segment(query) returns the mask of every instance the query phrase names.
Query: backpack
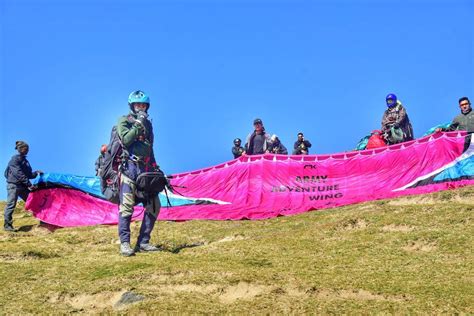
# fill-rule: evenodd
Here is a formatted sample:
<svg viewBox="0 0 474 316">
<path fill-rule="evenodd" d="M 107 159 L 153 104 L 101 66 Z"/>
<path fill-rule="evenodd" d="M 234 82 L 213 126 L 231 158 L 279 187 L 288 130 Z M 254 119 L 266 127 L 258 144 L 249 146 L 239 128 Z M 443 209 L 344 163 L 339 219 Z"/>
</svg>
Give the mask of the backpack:
<svg viewBox="0 0 474 316">
<path fill-rule="evenodd" d="M 366 149 L 371 149 L 386 146 L 386 143 L 381 134 L 382 134 L 382 132 L 378 130 L 373 130 L 370 137 L 368 140 L 367 144 Z"/>
<path fill-rule="evenodd" d="M 357 143 L 355 150 L 365 150 L 367 146 L 369 139 L 371 135 L 368 135 L 364 137 Z"/>
<path fill-rule="evenodd" d="M 127 152 L 122 143 L 117 132 L 116 126 L 114 126 L 111 131 L 110 140 L 102 164 L 101 168 L 99 171 L 99 175 L 101 183 L 101 191 L 107 200 L 115 204 L 120 204 L 119 195 L 119 167 L 127 156 Z"/>
</svg>

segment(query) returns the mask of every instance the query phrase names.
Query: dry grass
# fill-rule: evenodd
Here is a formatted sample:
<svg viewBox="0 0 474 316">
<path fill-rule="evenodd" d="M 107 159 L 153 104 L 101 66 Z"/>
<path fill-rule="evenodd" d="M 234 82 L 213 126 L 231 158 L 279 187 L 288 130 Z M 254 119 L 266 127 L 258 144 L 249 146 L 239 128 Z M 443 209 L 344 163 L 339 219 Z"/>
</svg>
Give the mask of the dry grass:
<svg viewBox="0 0 474 316">
<path fill-rule="evenodd" d="M 442 192 L 425 196 L 369 203 L 262 221 L 213 221 L 159 222 L 152 238 L 167 251 L 126 258 L 118 256 L 117 226 L 100 226 L 58 230 L 51 232 L 37 226 L 37 221 L 24 211 L 16 210 L 15 225 L 24 231 L 16 233 L 0 232 L 0 277 L 2 281 L 0 296 L 1 314 L 102 313 L 267 313 L 322 313 L 326 314 L 379 313 L 474 313 L 473 235 L 474 186 L 458 190 Z M 137 235 L 139 224 L 133 223 L 133 236 Z"/>
</svg>

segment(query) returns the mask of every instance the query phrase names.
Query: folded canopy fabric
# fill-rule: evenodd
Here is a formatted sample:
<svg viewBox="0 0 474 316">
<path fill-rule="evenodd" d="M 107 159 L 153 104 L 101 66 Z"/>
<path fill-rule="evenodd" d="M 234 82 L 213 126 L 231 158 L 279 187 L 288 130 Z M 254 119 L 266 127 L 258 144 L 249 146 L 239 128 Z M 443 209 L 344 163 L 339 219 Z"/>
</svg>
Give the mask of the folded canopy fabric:
<svg viewBox="0 0 474 316">
<path fill-rule="evenodd" d="M 262 219 L 380 199 L 426 193 L 474 184 L 474 145 L 464 151 L 466 135 L 463 131 L 436 134 L 405 143 L 376 149 L 327 155 L 294 156 L 270 155 L 246 156 L 215 166 L 191 172 L 174 175 L 171 182 L 183 196 L 172 195 L 171 206 L 167 208 L 164 197 L 160 197 L 163 207 L 159 216 L 159 220 L 186 220 L 199 219 L 222 220 Z M 46 176 L 39 180 L 42 188 L 30 194 L 26 207 L 39 219 L 58 226 L 76 226 L 117 223 L 118 215 L 117 206 L 104 200 L 98 189 L 98 178 L 65 176 L 60 180 L 51 176 Z M 143 212 L 143 207 L 137 206 L 133 219 L 139 219 Z"/>
</svg>

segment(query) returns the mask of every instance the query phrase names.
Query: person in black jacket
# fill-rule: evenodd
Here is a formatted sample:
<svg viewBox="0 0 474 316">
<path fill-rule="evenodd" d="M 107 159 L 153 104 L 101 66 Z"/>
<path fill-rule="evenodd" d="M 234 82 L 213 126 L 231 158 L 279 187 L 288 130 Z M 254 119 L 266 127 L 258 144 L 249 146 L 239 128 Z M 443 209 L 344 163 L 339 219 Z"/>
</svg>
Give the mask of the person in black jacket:
<svg viewBox="0 0 474 316">
<path fill-rule="evenodd" d="M 310 142 L 309 141 L 304 139 L 304 136 L 302 132 L 301 132 L 297 134 L 298 139 L 297 140 L 294 144 L 294 149 L 292 154 L 295 155 L 305 155 L 309 154 L 309 148 L 312 146 Z"/>
<path fill-rule="evenodd" d="M 237 138 L 233 140 L 234 146 L 232 147 L 232 151 L 234 158 L 234 159 L 238 158 L 244 154 L 245 154 L 245 150 L 241 145 L 241 139 L 239 138 Z"/>
<path fill-rule="evenodd" d="M 44 173 L 39 170 L 33 172 L 31 167 L 26 157 L 29 151 L 29 147 L 27 143 L 23 141 L 16 141 L 15 149 L 18 151 L 18 154 L 14 155 L 9 162 L 4 174 L 7 182 L 7 202 L 4 211 L 4 231 L 15 231 L 13 224 L 13 213 L 19 196 L 22 200 L 26 201 L 30 192 L 36 188 L 30 181 L 30 179 L 34 179 L 38 175 Z"/>
</svg>

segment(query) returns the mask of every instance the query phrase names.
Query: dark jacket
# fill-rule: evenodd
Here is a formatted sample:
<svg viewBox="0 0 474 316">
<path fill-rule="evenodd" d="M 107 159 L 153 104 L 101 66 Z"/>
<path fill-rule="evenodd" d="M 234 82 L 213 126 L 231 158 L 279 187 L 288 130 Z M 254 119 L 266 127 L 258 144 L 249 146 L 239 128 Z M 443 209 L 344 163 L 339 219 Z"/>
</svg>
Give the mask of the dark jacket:
<svg viewBox="0 0 474 316">
<path fill-rule="evenodd" d="M 402 142 L 413 140 L 413 129 L 409 119 L 406 111 L 400 101 L 397 101 L 397 105 L 395 107 L 385 110 L 382 120 L 381 129 L 384 134 L 391 135 L 390 131 L 391 131 L 392 126 L 396 128 L 400 128 L 403 133 L 403 138 Z M 389 143 L 395 143 L 393 140 Z"/>
<path fill-rule="evenodd" d="M 269 148 L 270 153 L 277 154 L 287 155 L 288 153 L 287 148 L 279 141 L 272 143 Z"/>
<path fill-rule="evenodd" d="M 294 143 L 294 149 L 293 153 L 294 155 L 298 155 L 302 154 L 301 150 L 306 150 L 307 154 L 309 154 L 309 149 L 312 145 L 308 140 L 300 141 L 299 140 Z"/>
<path fill-rule="evenodd" d="M 152 125 L 150 121 L 146 120 L 145 127 L 135 122 L 136 114 L 132 113 L 127 116 L 124 116 L 119 119 L 117 126 L 117 133 L 125 148 L 130 156 L 134 156 L 145 163 L 145 171 L 152 171 L 157 167 L 153 149 L 153 143 L 154 137 Z"/>
<path fill-rule="evenodd" d="M 235 146 L 233 147 L 232 148 L 232 152 L 234 156 L 234 160 L 235 159 L 241 156 L 245 150 L 243 147 L 239 146 L 240 147 Z"/>
<path fill-rule="evenodd" d="M 32 185 L 29 179 L 34 179 L 38 175 L 37 171 L 33 172 L 29 162 L 28 161 L 25 156 L 18 154 L 13 156 L 8 164 L 4 174 L 9 184 L 14 184 L 20 187 L 28 188 Z"/>
<path fill-rule="evenodd" d="M 474 131 L 474 113 L 471 108 L 469 112 L 460 114 L 454 118 L 450 126 L 447 130 L 453 131 L 456 130 L 464 130 L 468 132 L 469 133 L 473 133 Z"/>
<path fill-rule="evenodd" d="M 247 140 L 245 145 L 246 153 L 249 155 L 254 155 L 263 154 L 267 152 L 269 147 L 271 143 L 271 135 L 264 130 L 263 130 L 262 134 L 259 134 L 259 136 L 263 137 L 263 142 L 261 147 L 254 150 L 254 142 L 255 138 L 257 135 L 255 131 L 247 136 Z"/>
</svg>

